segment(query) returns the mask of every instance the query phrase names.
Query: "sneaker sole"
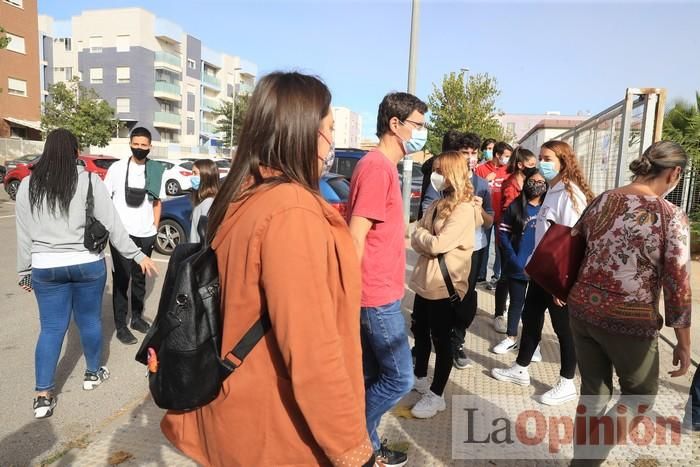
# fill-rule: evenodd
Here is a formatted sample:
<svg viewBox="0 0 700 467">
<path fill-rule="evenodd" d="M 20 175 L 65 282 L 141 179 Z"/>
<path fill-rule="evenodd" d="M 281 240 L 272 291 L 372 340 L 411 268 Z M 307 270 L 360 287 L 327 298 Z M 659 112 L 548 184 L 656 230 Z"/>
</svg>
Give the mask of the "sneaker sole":
<svg viewBox="0 0 700 467">
<path fill-rule="evenodd" d="M 511 351 L 514 351 L 518 350 L 518 346 L 516 345 L 517 346 L 506 348 L 508 349 L 502 350 L 498 350 L 494 347 L 492 351 L 493 353 L 501 355 L 505 354 Z"/>
<path fill-rule="evenodd" d="M 518 385 L 523 386 L 529 386 L 530 384 L 530 380 L 523 380 L 508 376 L 502 375 L 501 374 L 492 372 L 491 375 L 496 379 L 500 381 L 507 382 L 511 382 Z"/>
<path fill-rule="evenodd" d="M 103 381 L 84 381 L 83 384 L 83 390 L 89 391 L 94 390 L 97 386 L 101 385 Z"/>
<path fill-rule="evenodd" d="M 411 413 L 415 418 L 420 419 L 428 419 L 433 417 L 437 415 L 437 414 L 446 410 L 446 406 L 438 409 L 435 413 L 429 414 L 417 414 L 412 411 L 411 412 Z"/>
<path fill-rule="evenodd" d="M 453 366 L 457 369 L 462 370 L 470 367 L 472 364 L 473 363 L 469 362 L 463 365 L 458 363 L 456 360 L 453 360 Z"/>
<path fill-rule="evenodd" d="M 552 406 L 556 406 L 561 405 L 574 400 L 578 398 L 578 394 L 574 394 L 564 398 L 555 400 L 548 400 L 543 397 L 540 398 L 540 402 L 545 405 Z"/>
</svg>

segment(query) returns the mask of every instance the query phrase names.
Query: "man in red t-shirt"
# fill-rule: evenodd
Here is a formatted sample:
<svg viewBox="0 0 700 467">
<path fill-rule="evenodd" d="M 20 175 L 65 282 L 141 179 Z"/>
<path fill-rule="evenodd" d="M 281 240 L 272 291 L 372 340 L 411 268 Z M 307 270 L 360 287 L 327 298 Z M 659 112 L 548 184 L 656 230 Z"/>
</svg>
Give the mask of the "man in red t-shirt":
<svg viewBox="0 0 700 467">
<path fill-rule="evenodd" d="M 405 253 L 403 206 L 397 164 L 407 154 L 420 151 L 428 138 L 425 123 L 426 104 L 411 94 L 399 92 L 386 95 L 379 107 L 377 122 L 377 135 L 380 139 L 378 146 L 363 157 L 354 170 L 351 183 L 348 210 L 348 225 L 361 261 L 362 279 L 361 318 L 361 338 L 366 386 L 366 416 L 368 429 L 378 464 L 388 466 L 403 466 L 407 461 L 407 454 L 392 450 L 380 442 L 377 430 L 382 416 L 396 405 L 402 397 L 412 389 L 414 381 L 412 359 L 406 332 L 406 325 L 401 309 L 401 301 L 404 295 Z"/>
</svg>

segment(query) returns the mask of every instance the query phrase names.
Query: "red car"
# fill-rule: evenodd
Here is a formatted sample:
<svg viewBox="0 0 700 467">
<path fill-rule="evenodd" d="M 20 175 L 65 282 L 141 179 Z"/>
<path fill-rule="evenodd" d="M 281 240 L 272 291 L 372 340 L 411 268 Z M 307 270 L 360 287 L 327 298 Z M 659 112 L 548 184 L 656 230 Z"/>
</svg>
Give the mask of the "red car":
<svg viewBox="0 0 700 467">
<path fill-rule="evenodd" d="M 17 191 L 22 179 L 29 175 L 32 167 L 40 158 L 40 154 L 26 155 L 18 159 L 6 162 L 7 172 L 4 179 L 4 184 L 5 190 L 11 199 L 15 200 Z M 89 172 L 95 173 L 103 180 L 105 176 L 110 165 L 119 159 L 110 156 L 96 155 L 84 155 L 79 156 L 78 164 L 84 167 Z"/>
</svg>

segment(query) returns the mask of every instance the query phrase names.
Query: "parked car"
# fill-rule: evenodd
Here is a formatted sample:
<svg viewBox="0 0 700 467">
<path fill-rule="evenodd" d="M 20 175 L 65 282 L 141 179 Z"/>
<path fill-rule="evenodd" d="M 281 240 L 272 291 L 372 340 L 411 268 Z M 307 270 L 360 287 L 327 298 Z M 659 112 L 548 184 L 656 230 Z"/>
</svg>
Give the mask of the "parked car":
<svg viewBox="0 0 700 467">
<path fill-rule="evenodd" d="M 358 161 L 368 152 L 360 149 L 346 149 L 336 149 L 336 157 L 331 171 L 337 173 L 350 180 Z M 422 186 L 422 174 L 421 169 L 422 165 L 414 161 L 412 172 L 410 218 L 411 222 L 415 221 L 418 215 Z M 403 186 L 403 161 L 400 161 L 397 167 L 400 180 Z"/>
<path fill-rule="evenodd" d="M 189 241 L 192 208 L 190 196 L 177 196 L 164 201 L 154 249 L 161 254 L 170 255 L 178 244 Z M 349 194 L 349 181 L 344 177 L 338 174 L 327 174 L 322 177 L 320 183 L 320 192 L 324 199 L 344 216 L 346 211 Z"/>
<path fill-rule="evenodd" d="M 4 178 L 6 174 L 6 168 L 4 165 L 0 165 L 0 182 L 4 182 Z"/>
<path fill-rule="evenodd" d="M 22 179 L 29 175 L 32 166 L 39 158 L 42 154 L 28 154 L 17 159 L 6 161 L 6 174 L 4 178 L 4 189 L 12 200 L 15 200 L 17 191 Z"/>
<path fill-rule="evenodd" d="M 220 176 L 225 176 L 229 173 L 231 165 L 231 161 L 230 159 L 220 158 L 214 158 L 216 159 L 212 159 L 216 164 L 218 168 Z"/>
<path fill-rule="evenodd" d="M 152 159 L 162 164 L 165 170 L 163 177 L 163 182 L 165 186 L 165 191 L 168 196 L 176 196 L 187 190 L 191 189 L 190 177 L 192 173 L 193 162 L 191 160 L 175 159 Z"/>
<path fill-rule="evenodd" d="M 40 158 L 41 154 L 29 154 L 15 160 L 8 161 L 7 166 L 8 171 L 4 178 L 4 186 L 6 191 L 12 200 L 14 200 L 18 189 L 22 179 L 29 175 L 33 166 Z M 106 176 L 107 169 L 119 159 L 109 156 L 101 155 L 79 154 L 77 164 L 83 166 L 88 172 L 95 173 L 102 179 Z"/>
</svg>

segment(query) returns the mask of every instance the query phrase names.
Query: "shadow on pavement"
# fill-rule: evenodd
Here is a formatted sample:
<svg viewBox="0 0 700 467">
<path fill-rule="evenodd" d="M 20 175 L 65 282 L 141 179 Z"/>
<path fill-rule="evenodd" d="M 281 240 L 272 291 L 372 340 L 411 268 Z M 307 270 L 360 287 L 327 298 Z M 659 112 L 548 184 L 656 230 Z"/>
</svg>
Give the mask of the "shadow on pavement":
<svg viewBox="0 0 700 467">
<path fill-rule="evenodd" d="M 0 440 L 0 461 L 3 466 L 22 465 L 30 465 L 37 457 L 53 447 L 57 441 L 57 437 L 49 420 L 34 420 L 28 423 L 15 432 Z"/>
</svg>

